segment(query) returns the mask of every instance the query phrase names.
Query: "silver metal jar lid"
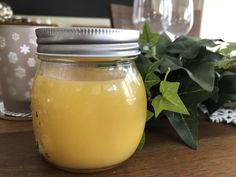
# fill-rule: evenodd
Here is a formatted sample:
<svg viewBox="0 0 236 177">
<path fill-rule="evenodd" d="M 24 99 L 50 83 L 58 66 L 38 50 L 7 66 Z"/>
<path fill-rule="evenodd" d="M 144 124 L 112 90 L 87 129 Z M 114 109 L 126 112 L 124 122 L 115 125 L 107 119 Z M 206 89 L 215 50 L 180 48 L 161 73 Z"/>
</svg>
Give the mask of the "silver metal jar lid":
<svg viewBox="0 0 236 177">
<path fill-rule="evenodd" d="M 116 29 L 108 28 L 93 28 L 79 27 L 77 28 L 41 28 L 36 30 L 37 40 L 38 46 L 37 53 L 41 55 L 56 56 L 95 57 L 116 57 L 135 56 L 140 54 L 138 41 L 139 37 L 139 31 L 135 30 Z"/>
</svg>

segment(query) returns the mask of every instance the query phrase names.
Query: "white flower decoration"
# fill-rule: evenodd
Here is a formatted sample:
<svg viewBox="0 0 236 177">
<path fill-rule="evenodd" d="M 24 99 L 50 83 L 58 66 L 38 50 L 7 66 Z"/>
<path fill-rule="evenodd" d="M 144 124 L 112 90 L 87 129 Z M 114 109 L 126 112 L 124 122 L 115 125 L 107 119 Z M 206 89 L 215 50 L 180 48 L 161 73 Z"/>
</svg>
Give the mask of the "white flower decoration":
<svg viewBox="0 0 236 177">
<path fill-rule="evenodd" d="M 20 35 L 17 33 L 13 33 L 12 35 L 12 39 L 16 41 L 18 41 L 20 39 Z"/>
<path fill-rule="evenodd" d="M 4 37 L 0 36 L 0 47 L 2 48 L 6 47 L 6 39 Z"/>
<path fill-rule="evenodd" d="M 30 47 L 24 44 L 23 46 L 20 46 L 20 52 L 24 54 L 25 55 L 29 53 L 30 53 Z"/>
<path fill-rule="evenodd" d="M 219 109 L 215 112 L 209 117 L 211 121 L 217 123 L 226 122 L 228 124 L 233 123 L 231 124 L 236 124 L 236 110 L 230 109 L 222 108 L 220 109 Z"/>
<path fill-rule="evenodd" d="M 23 68 L 19 66 L 20 67 L 18 67 L 14 69 L 15 75 L 16 77 L 21 78 L 25 77 L 26 75 L 26 70 Z"/>
<path fill-rule="evenodd" d="M 29 87 L 32 88 L 33 83 L 33 79 L 32 77 L 28 83 Z"/>
<path fill-rule="evenodd" d="M 10 52 L 8 55 L 9 62 L 13 64 L 14 64 L 18 61 L 18 57 L 16 53 L 14 52 Z"/>
<path fill-rule="evenodd" d="M 28 58 L 27 63 L 29 67 L 35 67 L 36 63 L 36 60 L 33 58 Z"/>
<path fill-rule="evenodd" d="M 29 99 L 31 95 L 29 91 L 26 91 L 24 95 L 26 99 Z"/>
<path fill-rule="evenodd" d="M 9 93 L 11 96 L 15 96 L 16 94 L 17 93 L 15 88 L 11 87 L 9 89 Z"/>
</svg>

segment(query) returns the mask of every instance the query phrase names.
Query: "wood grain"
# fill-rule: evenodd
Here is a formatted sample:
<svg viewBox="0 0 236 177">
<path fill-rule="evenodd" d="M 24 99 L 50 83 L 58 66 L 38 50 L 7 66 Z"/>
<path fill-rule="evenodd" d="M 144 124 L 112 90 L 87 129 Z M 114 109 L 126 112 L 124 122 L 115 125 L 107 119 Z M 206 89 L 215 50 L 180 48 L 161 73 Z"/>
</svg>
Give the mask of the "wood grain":
<svg viewBox="0 0 236 177">
<path fill-rule="evenodd" d="M 21 132 L 28 131 L 32 130 L 32 122 L 30 121 L 19 121 L 21 122 L 15 121 L 5 120 L 1 120 L 0 123 L 0 134 L 8 133 L 17 132 Z"/>
<path fill-rule="evenodd" d="M 144 149 L 139 153 L 136 154 L 127 161 L 114 169 L 99 173 L 93 174 L 75 174 L 62 171 L 55 168 L 48 164 L 39 154 L 35 145 L 31 125 L 29 122 L 12 122 L 0 120 L 0 129 L 2 129 L 0 133 L 0 177 L 111 177 L 155 177 L 159 176 L 164 177 L 236 177 L 236 171 L 235 167 L 236 161 L 236 136 L 235 127 L 233 126 L 222 124 L 213 124 L 203 119 L 200 123 L 199 147 L 197 151 L 191 150 L 183 144 L 167 121 L 164 119 L 157 122 L 157 127 L 154 128 L 147 132 L 147 142 Z"/>
</svg>

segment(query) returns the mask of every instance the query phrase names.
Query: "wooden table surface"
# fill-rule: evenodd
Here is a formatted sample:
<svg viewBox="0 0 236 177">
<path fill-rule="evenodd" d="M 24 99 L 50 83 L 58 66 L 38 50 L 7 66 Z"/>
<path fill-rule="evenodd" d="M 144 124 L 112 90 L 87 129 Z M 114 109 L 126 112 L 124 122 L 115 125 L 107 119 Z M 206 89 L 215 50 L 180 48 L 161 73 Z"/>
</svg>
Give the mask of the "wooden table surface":
<svg viewBox="0 0 236 177">
<path fill-rule="evenodd" d="M 186 177 L 236 177 L 236 127 L 234 126 L 222 124 L 213 124 L 204 119 L 200 121 L 199 149 L 195 151 L 190 149 L 183 144 L 165 119 L 158 121 L 158 126 L 147 133 L 147 142 L 143 150 L 118 167 L 107 171 L 93 174 L 75 174 L 62 171 L 55 168 L 50 165 L 41 157 L 37 151 L 33 135 L 31 122 L 29 121 L 24 122 L 0 120 L 0 177 L 111 177 Z"/>
</svg>

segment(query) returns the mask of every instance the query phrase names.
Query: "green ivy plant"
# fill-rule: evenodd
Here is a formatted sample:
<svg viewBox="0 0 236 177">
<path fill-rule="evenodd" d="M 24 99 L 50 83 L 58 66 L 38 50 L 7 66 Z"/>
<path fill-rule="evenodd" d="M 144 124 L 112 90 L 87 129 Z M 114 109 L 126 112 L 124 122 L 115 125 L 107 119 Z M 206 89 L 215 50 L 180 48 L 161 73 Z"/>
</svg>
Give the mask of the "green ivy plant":
<svg viewBox="0 0 236 177">
<path fill-rule="evenodd" d="M 220 40 L 199 39 L 183 36 L 179 37 L 173 42 L 166 36 L 151 32 L 148 24 L 145 24 L 140 39 L 141 54 L 137 59 L 136 63 L 144 81 L 146 90 L 148 103 L 147 118 L 147 122 L 156 122 L 151 120 L 164 116 L 167 118 L 185 144 L 191 148 L 196 149 L 198 145 L 198 109 L 200 105 L 205 104 L 210 114 L 227 102 L 236 100 L 236 57 L 231 55 L 232 51 L 236 50 L 236 44 L 228 42 L 226 47 L 221 47 L 227 43 Z M 143 146 L 145 142 L 145 132 L 138 148 L 139 151 Z"/>
</svg>

